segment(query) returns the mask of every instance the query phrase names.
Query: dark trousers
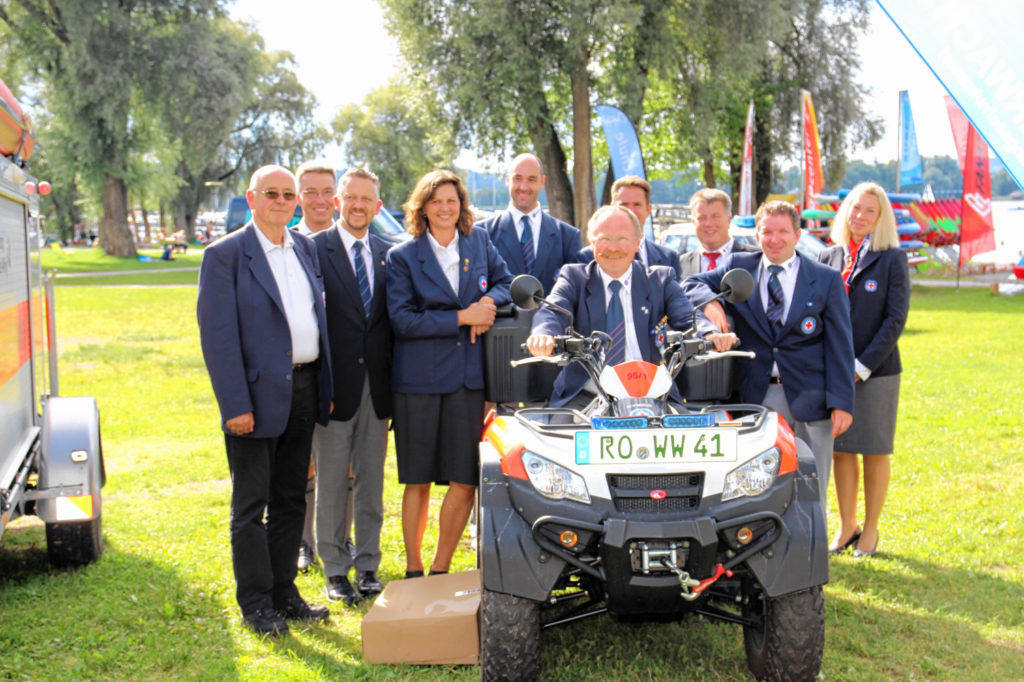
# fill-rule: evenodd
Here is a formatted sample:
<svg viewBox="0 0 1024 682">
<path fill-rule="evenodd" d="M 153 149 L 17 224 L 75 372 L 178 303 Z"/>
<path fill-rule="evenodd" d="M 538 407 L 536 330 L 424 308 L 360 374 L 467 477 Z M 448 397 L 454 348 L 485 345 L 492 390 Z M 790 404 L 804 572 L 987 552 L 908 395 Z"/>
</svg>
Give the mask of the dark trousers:
<svg viewBox="0 0 1024 682">
<path fill-rule="evenodd" d="M 244 615 L 257 609 L 278 607 L 298 592 L 294 582 L 297 571 L 296 558 L 302 534 L 305 511 L 305 495 L 312 437 L 318 409 L 317 370 L 313 367 L 294 372 L 291 409 L 286 429 L 280 436 L 269 438 L 250 438 L 225 434 L 226 448 L 232 484 L 230 531 L 233 565 L 236 582 L 236 598 Z"/>
</svg>

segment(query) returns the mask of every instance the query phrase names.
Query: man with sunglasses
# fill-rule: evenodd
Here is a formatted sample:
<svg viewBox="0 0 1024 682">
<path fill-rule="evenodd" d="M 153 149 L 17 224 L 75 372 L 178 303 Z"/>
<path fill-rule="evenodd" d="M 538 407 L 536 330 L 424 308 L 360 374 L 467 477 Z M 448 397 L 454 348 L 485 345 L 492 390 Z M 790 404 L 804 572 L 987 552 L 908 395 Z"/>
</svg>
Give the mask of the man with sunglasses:
<svg viewBox="0 0 1024 682">
<path fill-rule="evenodd" d="M 305 492 L 314 424 L 326 424 L 331 410 L 332 384 L 322 278 L 313 241 L 287 228 L 296 206 L 296 178 L 281 166 L 265 166 L 253 173 L 246 198 L 253 215 L 249 223 L 207 247 L 200 267 L 197 312 L 203 354 L 220 411 L 232 484 L 230 533 L 237 599 L 245 624 L 259 634 L 278 635 L 288 631 L 286 620 L 323 621 L 329 616 L 326 607 L 309 605 L 300 595 L 294 583 L 305 508 Z"/>
</svg>

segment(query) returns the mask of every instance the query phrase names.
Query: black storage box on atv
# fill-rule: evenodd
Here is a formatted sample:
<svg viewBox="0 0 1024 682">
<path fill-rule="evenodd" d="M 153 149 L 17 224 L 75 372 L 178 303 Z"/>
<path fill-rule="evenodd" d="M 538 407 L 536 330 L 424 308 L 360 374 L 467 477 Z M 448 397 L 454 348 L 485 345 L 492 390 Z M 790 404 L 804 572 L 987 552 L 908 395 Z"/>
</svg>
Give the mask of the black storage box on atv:
<svg viewBox="0 0 1024 682">
<path fill-rule="evenodd" d="M 512 367 L 511 361 L 525 359 L 529 354 L 521 348 L 530 333 L 532 322 L 536 310 L 527 310 L 511 304 L 498 309 L 494 324 L 484 336 L 486 400 L 497 403 L 530 403 L 547 401 L 551 395 L 554 382 L 560 370 L 558 366 L 547 364 L 536 364 Z"/>
</svg>

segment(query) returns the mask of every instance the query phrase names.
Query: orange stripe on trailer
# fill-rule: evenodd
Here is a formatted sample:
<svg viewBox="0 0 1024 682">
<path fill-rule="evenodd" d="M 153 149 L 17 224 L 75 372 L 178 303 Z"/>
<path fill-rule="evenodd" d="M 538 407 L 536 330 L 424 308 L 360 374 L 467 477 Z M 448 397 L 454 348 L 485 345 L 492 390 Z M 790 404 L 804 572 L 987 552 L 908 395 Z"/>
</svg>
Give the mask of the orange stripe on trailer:
<svg viewBox="0 0 1024 682">
<path fill-rule="evenodd" d="M 21 368 L 31 357 L 29 325 L 30 306 L 28 300 L 26 300 L 0 311 L 0 350 L 4 351 L 0 355 L 0 385 L 6 384 Z"/>
</svg>

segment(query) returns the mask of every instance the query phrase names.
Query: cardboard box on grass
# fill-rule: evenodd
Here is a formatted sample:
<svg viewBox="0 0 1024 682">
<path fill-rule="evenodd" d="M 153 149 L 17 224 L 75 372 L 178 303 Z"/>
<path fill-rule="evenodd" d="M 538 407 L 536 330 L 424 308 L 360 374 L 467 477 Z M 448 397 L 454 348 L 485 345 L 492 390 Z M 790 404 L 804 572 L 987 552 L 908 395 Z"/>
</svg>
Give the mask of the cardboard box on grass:
<svg viewBox="0 0 1024 682">
<path fill-rule="evenodd" d="M 361 622 L 363 661 L 374 663 L 443 664 L 477 664 L 479 655 L 478 614 L 480 604 L 481 578 L 479 570 L 439 575 L 389 582 Z"/>
</svg>

